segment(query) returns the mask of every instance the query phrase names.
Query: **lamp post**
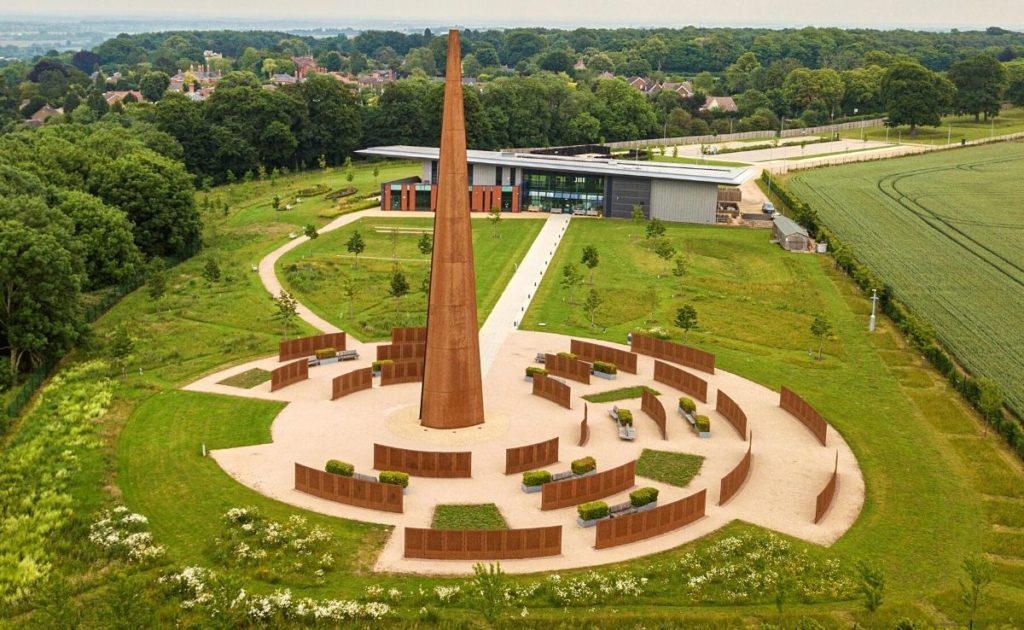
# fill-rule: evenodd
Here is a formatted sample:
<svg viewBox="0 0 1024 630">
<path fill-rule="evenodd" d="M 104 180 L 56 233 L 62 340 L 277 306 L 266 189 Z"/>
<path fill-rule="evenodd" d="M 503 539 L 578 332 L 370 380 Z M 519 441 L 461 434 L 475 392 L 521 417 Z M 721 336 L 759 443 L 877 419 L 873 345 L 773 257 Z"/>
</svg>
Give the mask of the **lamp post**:
<svg viewBox="0 0 1024 630">
<path fill-rule="evenodd" d="M 869 332 L 874 332 L 876 327 L 876 305 L 878 300 L 877 291 L 876 289 L 873 289 L 871 298 L 872 304 L 872 309 L 871 314 L 869 320 Z"/>
</svg>

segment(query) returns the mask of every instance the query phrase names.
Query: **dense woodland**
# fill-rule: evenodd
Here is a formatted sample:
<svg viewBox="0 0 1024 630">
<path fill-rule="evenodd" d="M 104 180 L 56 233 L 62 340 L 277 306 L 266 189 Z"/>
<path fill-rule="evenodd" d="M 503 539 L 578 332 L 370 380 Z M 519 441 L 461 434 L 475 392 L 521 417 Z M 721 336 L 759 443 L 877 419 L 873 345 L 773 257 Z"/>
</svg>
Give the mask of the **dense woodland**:
<svg viewBox="0 0 1024 630">
<path fill-rule="evenodd" d="M 427 31 L 421 34 L 372 31 L 349 37 L 315 39 L 276 32 L 175 32 L 117 36 L 90 51 L 56 53 L 0 67 L 0 262 L 0 283 L 4 288 L 0 325 L 0 388 L 11 382 L 14 374 L 62 354 L 83 333 L 81 294 L 136 281 L 147 261 L 186 256 L 199 249 L 200 221 L 193 202 L 193 189 L 283 171 L 344 162 L 358 147 L 388 144 L 434 145 L 439 137 L 446 38 Z M 464 90 L 468 140 L 473 148 L 558 145 L 826 124 L 846 117 L 887 115 L 896 124 L 935 125 L 948 112 L 995 116 L 1005 100 L 1024 106 L 1024 35 L 990 27 L 987 31 L 939 33 L 826 29 L 687 29 L 614 29 L 466 31 L 463 36 L 464 74 L 478 80 Z M 393 70 L 401 79 L 360 91 L 330 75 L 316 75 L 304 82 L 267 89 L 268 76 L 295 71 L 294 56 L 311 55 L 328 71 L 356 76 L 371 70 Z M 167 90 L 172 74 L 202 63 L 224 74 L 205 101 Z M 639 75 L 653 81 L 690 81 L 696 93 L 689 99 L 669 89 L 648 96 L 620 78 Z M 702 111 L 706 95 L 734 95 L 738 112 Z M 64 108 L 39 130 L 24 129 L 23 120 L 45 107 Z M 139 90 L 147 102 L 108 103 L 103 94 L 111 90 Z M 207 49 L 223 57 L 204 58 Z"/>
</svg>

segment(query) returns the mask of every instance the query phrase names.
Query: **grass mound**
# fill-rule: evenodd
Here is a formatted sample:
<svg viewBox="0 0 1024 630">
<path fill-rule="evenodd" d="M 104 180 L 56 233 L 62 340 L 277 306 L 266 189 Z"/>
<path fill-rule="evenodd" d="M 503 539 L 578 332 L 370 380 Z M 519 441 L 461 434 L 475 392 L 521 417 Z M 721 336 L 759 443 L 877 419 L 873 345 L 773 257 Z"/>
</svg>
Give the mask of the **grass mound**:
<svg viewBox="0 0 1024 630">
<path fill-rule="evenodd" d="M 636 464 L 636 475 L 680 487 L 686 487 L 699 472 L 705 458 L 703 456 L 674 452 L 644 449 Z"/>
<path fill-rule="evenodd" d="M 436 505 L 431 525 L 431 529 L 508 529 L 508 525 L 495 504 L 468 504 Z"/>
<path fill-rule="evenodd" d="M 218 382 L 218 384 L 246 389 L 250 389 L 270 380 L 271 378 L 271 372 L 257 368 L 253 368 Z"/>
<path fill-rule="evenodd" d="M 641 398 L 644 390 L 650 391 L 653 395 L 657 396 L 661 393 L 648 386 L 632 386 L 586 395 L 582 397 L 585 401 L 597 403 L 611 402 L 628 399 Z"/>
</svg>

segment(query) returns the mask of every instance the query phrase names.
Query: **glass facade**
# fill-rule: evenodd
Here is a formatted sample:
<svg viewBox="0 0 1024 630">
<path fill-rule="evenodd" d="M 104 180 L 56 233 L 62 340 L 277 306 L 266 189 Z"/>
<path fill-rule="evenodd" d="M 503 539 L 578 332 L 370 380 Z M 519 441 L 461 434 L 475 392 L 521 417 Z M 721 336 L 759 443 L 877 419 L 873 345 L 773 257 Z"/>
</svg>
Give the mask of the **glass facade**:
<svg viewBox="0 0 1024 630">
<path fill-rule="evenodd" d="M 531 171 L 527 170 L 523 174 L 523 199 L 521 203 L 523 209 L 547 211 L 556 208 L 564 212 L 571 212 L 579 210 L 600 210 L 604 208 L 605 181 L 603 176 Z"/>
</svg>

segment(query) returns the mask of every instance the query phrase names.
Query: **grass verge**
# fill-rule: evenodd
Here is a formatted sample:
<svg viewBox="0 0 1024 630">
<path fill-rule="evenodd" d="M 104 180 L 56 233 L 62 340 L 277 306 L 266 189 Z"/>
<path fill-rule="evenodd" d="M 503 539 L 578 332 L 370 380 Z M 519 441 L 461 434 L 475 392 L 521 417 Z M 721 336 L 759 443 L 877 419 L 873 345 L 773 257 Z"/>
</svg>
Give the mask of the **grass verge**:
<svg viewBox="0 0 1024 630">
<path fill-rule="evenodd" d="M 271 380 L 271 372 L 258 368 L 254 368 L 235 375 L 221 381 L 218 384 L 246 389 L 250 389 L 270 380 Z"/>
<path fill-rule="evenodd" d="M 698 455 L 649 449 L 644 449 L 636 465 L 636 475 L 678 487 L 687 487 L 692 479 L 698 475 L 705 458 Z"/>
<path fill-rule="evenodd" d="M 611 402 L 628 399 L 641 398 L 645 389 L 657 397 L 661 393 L 647 385 L 626 387 L 582 396 L 583 399 L 589 402 L 600 403 Z"/>
<path fill-rule="evenodd" d="M 499 529 L 508 529 L 507 523 L 495 504 L 461 504 L 439 505 L 435 507 L 431 525 L 431 529 L 471 529 L 476 530 Z"/>
</svg>

